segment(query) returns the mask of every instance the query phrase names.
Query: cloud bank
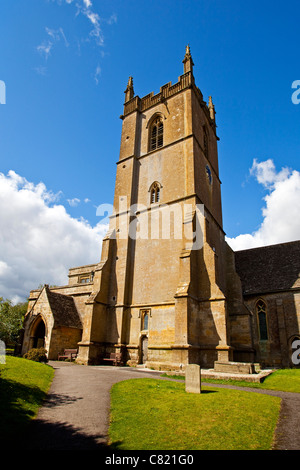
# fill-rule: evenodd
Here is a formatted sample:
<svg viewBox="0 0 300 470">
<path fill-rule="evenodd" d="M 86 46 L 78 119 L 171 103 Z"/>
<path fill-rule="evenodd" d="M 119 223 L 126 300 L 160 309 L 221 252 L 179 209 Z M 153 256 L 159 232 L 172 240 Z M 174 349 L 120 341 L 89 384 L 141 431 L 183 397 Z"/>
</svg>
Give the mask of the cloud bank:
<svg viewBox="0 0 300 470">
<path fill-rule="evenodd" d="M 68 282 L 68 268 L 100 261 L 101 252 L 101 242 L 108 229 L 108 224 L 98 223 L 94 228 L 84 219 L 79 220 L 70 216 L 63 205 L 59 203 L 61 192 L 55 194 L 42 183 L 34 184 L 13 171 L 9 171 L 8 175 L 0 174 L 0 296 L 11 299 L 15 302 L 26 299 L 30 291 L 42 284 L 63 285 Z M 259 163 L 255 159 L 249 173 L 263 186 L 267 193 L 264 199 L 265 205 L 262 210 L 263 221 L 258 229 L 252 233 L 242 234 L 234 238 L 225 238 L 234 251 L 292 241 L 300 239 L 300 175 L 298 171 L 285 168 L 277 171 L 271 159 Z M 68 201 L 71 206 L 78 203 L 79 199 L 75 198 Z"/>
<path fill-rule="evenodd" d="M 273 160 L 269 159 L 260 163 L 255 159 L 249 174 L 256 178 L 257 182 L 263 186 L 267 193 L 264 197 L 265 205 L 262 210 L 263 221 L 258 229 L 250 234 L 242 234 L 234 238 L 227 238 L 226 240 L 234 251 L 298 240 L 300 239 L 300 172 L 287 168 L 283 168 L 277 173 Z"/>
<path fill-rule="evenodd" d="M 68 268 L 98 262 L 101 255 L 101 243 L 108 227 L 100 223 L 92 228 L 87 221 L 73 218 L 68 214 L 64 206 L 58 203 L 61 193 L 55 194 L 48 190 L 43 183 L 33 184 L 13 171 L 9 171 L 8 175 L 0 174 L 0 296 L 11 299 L 15 302 L 26 299 L 30 291 L 45 283 L 52 285 L 63 285 L 68 283 Z"/>
</svg>

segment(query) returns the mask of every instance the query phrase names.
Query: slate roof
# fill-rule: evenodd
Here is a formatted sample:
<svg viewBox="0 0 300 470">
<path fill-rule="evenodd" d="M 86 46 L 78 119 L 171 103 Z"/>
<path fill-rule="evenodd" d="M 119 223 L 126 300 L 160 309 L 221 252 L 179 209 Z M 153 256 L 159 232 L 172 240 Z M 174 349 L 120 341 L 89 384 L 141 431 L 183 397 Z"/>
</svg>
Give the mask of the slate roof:
<svg viewBox="0 0 300 470">
<path fill-rule="evenodd" d="M 48 286 L 45 286 L 46 291 L 49 303 L 54 319 L 55 327 L 60 326 L 82 329 L 82 325 L 79 314 L 76 307 L 73 297 L 62 294 L 56 293 L 51 291 Z"/>
<path fill-rule="evenodd" d="M 299 275 L 300 271 L 300 241 L 286 243 L 239 251 L 235 252 L 235 261 L 237 273 L 239 274 L 242 283 L 243 295 L 255 294 L 288 290 L 294 287 L 300 287 Z"/>
</svg>

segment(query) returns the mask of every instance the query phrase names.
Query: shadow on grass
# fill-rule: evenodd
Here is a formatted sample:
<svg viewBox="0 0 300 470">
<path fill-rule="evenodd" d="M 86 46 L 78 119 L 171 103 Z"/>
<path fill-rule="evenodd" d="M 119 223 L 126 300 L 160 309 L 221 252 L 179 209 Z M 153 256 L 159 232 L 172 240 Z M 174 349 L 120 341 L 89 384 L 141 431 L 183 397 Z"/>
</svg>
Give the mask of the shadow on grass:
<svg viewBox="0 0 300 470">
<path fill-rule="evenodd" d="M 1 418 L 0 425 L 0 437 L 6 437 L 10 432 L 14 432 L 19 427 L 21 428 L 30 422 L 30 420 L 34 417 L 35 411 L 43 402 L 46 397 L 46 393 L 42 391 L 39 387 L 33 385 L 27 386 L 14 381 L 5 379 L 0 377 L 0 414 Z"/>
<path fill-rule="evenodd" d="M 83 431 L 63 422 L 50 422 L 34 418 L 40 406 L 51 407 L 72 403 L 80 398 L 65 395 L 53 394 L 47 394 L 34 385 L 26 386 L 17 382 L 4 379 L 0 377 L 0 436 L 1 448 L 7 450 L 25 449 L 28 450 L 32 449 L 41 450 L 45 449 L 60 450 L 110 450 L 106 443 L 106 437 L 102 435 L 87 435 Z"/>
</svg>

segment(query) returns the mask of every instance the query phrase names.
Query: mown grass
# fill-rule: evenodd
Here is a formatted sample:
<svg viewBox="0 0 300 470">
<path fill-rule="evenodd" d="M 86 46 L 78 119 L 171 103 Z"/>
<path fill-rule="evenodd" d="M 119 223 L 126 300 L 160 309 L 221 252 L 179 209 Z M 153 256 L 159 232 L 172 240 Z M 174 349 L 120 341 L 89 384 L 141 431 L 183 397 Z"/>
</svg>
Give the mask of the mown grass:
<svg viewBox="0 0 300 470">
<path fill-rule="evenodd" d="M 300 393 L 300 369 L 282 369 L 274 372 L 269 376 L 261 383 L 248 382 L 244 381 L 239 381 L 231 379 L 227 380 L 214 379 L 208 378 L 202 379 L 202 383 L 223 384 L 241 386 L 261 389 L 282 391 L 287 392 Z M 172 378 L 180 379 L 185 380 L 185 376 L 173 376 L 165 374 L 162 374 L 162 376 Z"/>
<path fill-rule="evenodd" d="M 274 433 L 280 410 L 280 398 L 251 392 L 220 388 L 202 387 L 203 392 L 199 394 L 186 393 L 184 383 L 151 379 L 131 379 L 114 385 L 111 391 L 111 421 L 109 430 L 110 444 L 114 449 L 127 450 L 267 450 L 271 448 Z"/>
<path fill-rule="evenodd" d="M 0 364 L 0 441 L 2 444 L 15 438 L 16 434 L 21 434 L 26 432 L 26 427 L 33 417 L 34 418 L 46 395 L 52 381 L 54 372 L 50 366 L 25 359 L 11 356 L 6 356 L 6 364 Z"/>
</svg>

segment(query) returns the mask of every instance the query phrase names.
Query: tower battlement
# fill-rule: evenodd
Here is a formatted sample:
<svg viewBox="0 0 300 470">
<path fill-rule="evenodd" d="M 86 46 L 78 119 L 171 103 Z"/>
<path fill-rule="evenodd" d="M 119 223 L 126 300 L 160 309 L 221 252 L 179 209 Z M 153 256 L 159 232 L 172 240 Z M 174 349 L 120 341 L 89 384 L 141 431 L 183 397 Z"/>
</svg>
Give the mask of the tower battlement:
<svg viewBox="0 0 300 470">
<path fill-rule="evenodd" d="M 177 83 L 173 84 L 170 82 L 160 87 L 160 91 L 154 95 L 153 91 L 141 98 L 138 95 L 134 96 L 133 81 L 132 77 L 130 77 L 125 92 L 125 99 L 123 115 L 120 116 L 121 119 L 136 111 L 143 112 L 161 103 L 163 103 L 170 98 L 183 91 L 190 88 L 193 89 L 198 100 L 206 115 L 209 122 L 214 129 L 216 129 L 215 112 L 211 97 L 209 97 L 209 105 L 204 101 L 202 91 L 196 86 L 192 68 L 194 64 L 193 63 L 188 45 L 187 45 L 187 51 L 183 61 L 184 65 L 184 73 L 178 77 Z"/>
</svg>

